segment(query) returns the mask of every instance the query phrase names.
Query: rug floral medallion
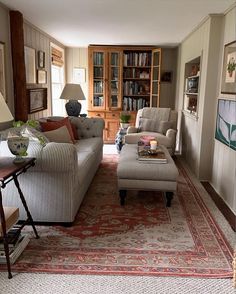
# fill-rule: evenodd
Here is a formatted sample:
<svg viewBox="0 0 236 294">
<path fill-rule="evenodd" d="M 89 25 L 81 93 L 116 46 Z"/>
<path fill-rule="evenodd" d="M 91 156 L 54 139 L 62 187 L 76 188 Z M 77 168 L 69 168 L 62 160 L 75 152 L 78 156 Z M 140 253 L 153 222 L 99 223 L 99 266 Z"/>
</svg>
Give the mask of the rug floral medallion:
<svg viewBox="0 0 236 294">
<path fill-rule="evenodd" d="M 34 239 L 32 233 L 32 238 L 29 244 L 12 268 L 13 271 L 82 274 L 108 274 L 201 277 L 221 278 L 232 277 L 232 251 L 225 238 L 203 201 L 199 192 L 193 184 L 181 164 L 177 162 L 180 174 L 178 181 L 178 190 L 174 197 L 170 208 L 166 207 L 164 194 L 160 192 L 148 192 L 128 191 L 125 207 L 120 206 L 117 186 L 116 171 L 118 156 L 114 155 L 105 155 L 102 163 L 88 191 L 76 218 L 75 222 L 72 227 L 52 226 L 39 226 L 38 231 L 41 239 Z M 5 265 L 0 268 L 6 269 Z"/>
</svg>

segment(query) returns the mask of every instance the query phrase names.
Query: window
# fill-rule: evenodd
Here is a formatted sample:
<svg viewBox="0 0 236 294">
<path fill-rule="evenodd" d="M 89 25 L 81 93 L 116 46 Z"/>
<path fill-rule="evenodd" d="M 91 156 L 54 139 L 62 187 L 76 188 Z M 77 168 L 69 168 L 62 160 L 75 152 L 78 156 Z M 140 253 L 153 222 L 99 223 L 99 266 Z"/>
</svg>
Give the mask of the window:
<svg viewBox="0 0 236 294">
<path fill-rule="evenodd" d="M 52 100 L 52 115 L 55 116 L 64 116 L 66 115 L 65 106 L 65 101 L 64 99 L 60 99 L 60 96 L 64 87 L 65 82 L 64 75 L 64 50 L 53 44 L 54 45 L 51 45 L 52 58 L 51 73 L 51 78 Z"/>
</svg>

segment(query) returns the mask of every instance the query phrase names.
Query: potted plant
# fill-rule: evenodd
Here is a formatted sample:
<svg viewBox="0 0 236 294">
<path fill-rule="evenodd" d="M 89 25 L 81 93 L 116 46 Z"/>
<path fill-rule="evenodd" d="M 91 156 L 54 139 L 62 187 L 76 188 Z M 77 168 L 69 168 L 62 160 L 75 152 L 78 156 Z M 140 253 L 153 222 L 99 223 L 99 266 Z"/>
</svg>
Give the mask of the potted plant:
<svg viewBox="0 0 236 294">
<path fill-rule="evenodd" d="M 124 111 L 120 113 L 120 124 L 121 128 L 125 129 L 129 127 L 129 124 L 131 117 L 130 113 Z"/>
</svg>

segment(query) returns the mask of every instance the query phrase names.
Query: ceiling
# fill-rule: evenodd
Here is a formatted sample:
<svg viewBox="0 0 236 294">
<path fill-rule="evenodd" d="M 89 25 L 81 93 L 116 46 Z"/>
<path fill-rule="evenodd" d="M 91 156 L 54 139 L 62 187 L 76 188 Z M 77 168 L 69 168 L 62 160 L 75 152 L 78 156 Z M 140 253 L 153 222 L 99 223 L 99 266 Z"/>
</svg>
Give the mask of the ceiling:
<svg viewBox="0 0 236 294">
<path fill-rule="evenodd" d="M 21 11 L 25 19 L 50 35 L 66 46 L 75 47 L 83 47 L 89 44 L 140 45 L 150 45 L 171 46 L 179 43 L 209 14 L 222 13 L 232 5 L 236 0 L 0 0 L 4 4 L 11 9 Z"/>
</svg>

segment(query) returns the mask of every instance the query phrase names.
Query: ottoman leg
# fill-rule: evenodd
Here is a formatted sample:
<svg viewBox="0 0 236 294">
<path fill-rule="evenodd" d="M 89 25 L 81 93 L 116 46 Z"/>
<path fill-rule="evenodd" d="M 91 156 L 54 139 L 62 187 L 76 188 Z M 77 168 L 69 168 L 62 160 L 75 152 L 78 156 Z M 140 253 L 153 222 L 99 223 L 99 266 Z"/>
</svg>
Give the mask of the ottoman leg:
<svg viewBox="0 0 236 294">
<path fill-rule="evenodd" d="M 166 205 L 167 207 L 171 207 L 171 202 L 173 198 L 173 192 L 168 192 L 164 193 L 166 194 L 166 201 L 167 199 Z"/>
<path fill-rule="evenodd" d="M 125 204 L 126 190 L 119 190 L 120 201 L 120 205 L 122 206 L 126 205 Z"/>
</svg>

